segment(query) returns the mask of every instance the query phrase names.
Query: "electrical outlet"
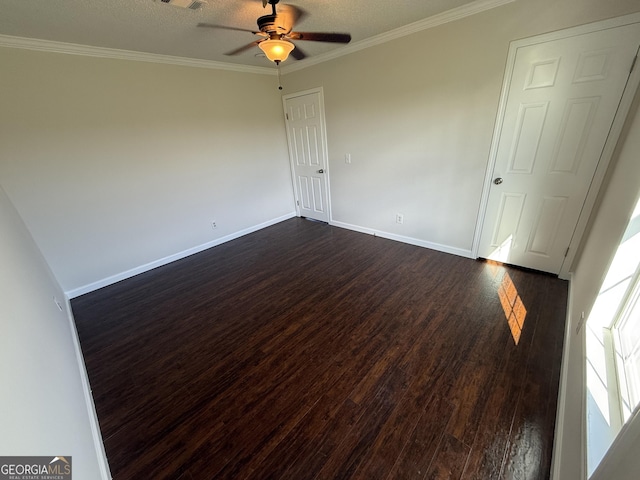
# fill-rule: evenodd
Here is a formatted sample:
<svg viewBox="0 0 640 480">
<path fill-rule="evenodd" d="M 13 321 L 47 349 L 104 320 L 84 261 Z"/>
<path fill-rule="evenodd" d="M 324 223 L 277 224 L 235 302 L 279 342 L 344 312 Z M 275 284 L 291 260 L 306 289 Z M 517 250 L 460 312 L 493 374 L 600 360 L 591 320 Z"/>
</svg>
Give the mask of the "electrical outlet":
<svg viewBox="0 0 640 480">
<path fill-rule="evenodd" d="M 345 154 L 345 163 L 347 164 L 351 164 L 351 154 Z"/>
<path fill-rule="evenodd" d="M 578 334 L 582 328 L 584 324 L 585 320 L 585 313 L 581 311 L 581 315 L 576 328 L 576 334 Z"/>
<path fill-rule="evenodd" d="M 63 311 L 63 309 L 62 305 L 54 295 L 53 300 L 54 302 L 60 311 Z"/>
<path fill-rule="evenodd" d="M 212 224 L 211 225 L 212 229 L 216 229 L 217 227 L 217 225 L 215 221 L 210 223 Z"/>
<path fill-rule="evenodd" d="M 405 223 L 404 222 L 404 215 L 400 213 L 397 213 L 396 216 L 396 223 L 401 224 Z"/>
</svg>

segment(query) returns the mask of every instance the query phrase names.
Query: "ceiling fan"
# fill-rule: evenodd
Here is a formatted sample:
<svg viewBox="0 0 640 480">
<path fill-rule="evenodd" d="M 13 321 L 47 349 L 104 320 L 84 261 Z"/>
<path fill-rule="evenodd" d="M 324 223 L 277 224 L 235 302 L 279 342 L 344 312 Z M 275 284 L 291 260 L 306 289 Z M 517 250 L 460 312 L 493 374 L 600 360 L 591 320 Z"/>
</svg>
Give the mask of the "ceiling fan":
<svg viewBox="0 0 640 480">
<path fill-rule="evenodd" d="M 281 7 L 280 11 L 276 13 L 276 5 L 281 0 L 262 0 L 264 9 L 269 3 L 272 8 L 272 13 L 258 18 L 257 23 L 259 30 L 255 31 L 242 28 L 205 23 L 199 23 L 198 27 L 214 28 L 248 32 L 257 35 L 262 38 L 229 52 L 225 54 L 230 56 L 237 55 L 257 46 L 264 52 L 268 59 L 278 64 L 287 59 L 289 54 L 299 61 L 307 56 L 300 48 L 293 44 L 291 40 L 313 41 L 349 44 L 351 40 L 351 35 L 347 33 L 307 32 L 299 32 L 293 31 L 294 26 L 306 13 L 301 9 L 292 5 L 285 5 Z"/>
</svg>

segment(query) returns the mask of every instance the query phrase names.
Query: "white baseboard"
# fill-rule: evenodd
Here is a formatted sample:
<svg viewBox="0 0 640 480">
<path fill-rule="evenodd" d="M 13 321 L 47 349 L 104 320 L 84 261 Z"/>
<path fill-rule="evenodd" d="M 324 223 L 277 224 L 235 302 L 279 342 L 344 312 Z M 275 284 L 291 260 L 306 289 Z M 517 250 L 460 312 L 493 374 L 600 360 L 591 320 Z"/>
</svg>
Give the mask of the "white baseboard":
<svg viewBox="0 0 640 480">
<path fill-rule="evenodd" d="M 69 323 L 75 354 L 78 364 L 79 370 L 89 421 L 92 436 L 96 453 L 100 475 L 102 480 L 111 480 L 112 478 L 100 429 L 91 389 L 82 352 L 74 318 L 72 312 L 70 302 L 68 297 L 65 298 L 66 308 L 66 312 Z"/>
<path fill-rule="evenodd" d="M 336 221 L 331 221 L 330 224 L 334 226 L 372 235 L 409 244 L 426 248 L 467 258 L 474 258 L 470 249 L 468 250 L 449 246 L 400 235 L 369 228 Z"/>
<path fill-rule="evenodd" d="M 295 211 L 287 214 L 233 233 L 228 235 L 171 255 L 120 273 L 75 289 L 65 292 L 66 295 L 71 299 L 107 286 L 167 264 L 187 257 L 246 235 L 287 220 L 296 216 Z"/>
</svg>

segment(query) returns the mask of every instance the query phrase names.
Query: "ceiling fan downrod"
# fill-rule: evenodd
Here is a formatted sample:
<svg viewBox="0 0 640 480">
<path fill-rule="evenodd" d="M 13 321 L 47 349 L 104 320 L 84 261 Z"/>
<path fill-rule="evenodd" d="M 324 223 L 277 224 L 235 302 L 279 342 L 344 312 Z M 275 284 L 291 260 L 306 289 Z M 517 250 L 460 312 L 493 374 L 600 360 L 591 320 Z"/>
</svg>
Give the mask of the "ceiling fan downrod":
<svg viewBox="0 0 640 480">
<path fill-rule="evenodd" d="M 279 3 L 279 0 L 263 0 L 263 8 L 266 8 L 267 3 L 272 5 L 272 15 L 276 16 L 276 4 Z"/>
</svg>

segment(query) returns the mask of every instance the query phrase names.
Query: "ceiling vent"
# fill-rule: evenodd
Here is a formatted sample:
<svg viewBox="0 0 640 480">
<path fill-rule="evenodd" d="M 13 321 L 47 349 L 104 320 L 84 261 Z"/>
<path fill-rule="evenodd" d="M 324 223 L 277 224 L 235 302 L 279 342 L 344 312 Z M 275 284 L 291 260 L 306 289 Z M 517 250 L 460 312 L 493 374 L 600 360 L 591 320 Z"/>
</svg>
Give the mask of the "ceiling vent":
<svg viewBox="0 0 640 480">
<path fill-rule="evenodd" d="M 159 2 L 171 5 L 182 8 L 193 10 L 198 10 L 205 6 L 208 2 L 201 0 L 159 0 Z"/>
</svg>

